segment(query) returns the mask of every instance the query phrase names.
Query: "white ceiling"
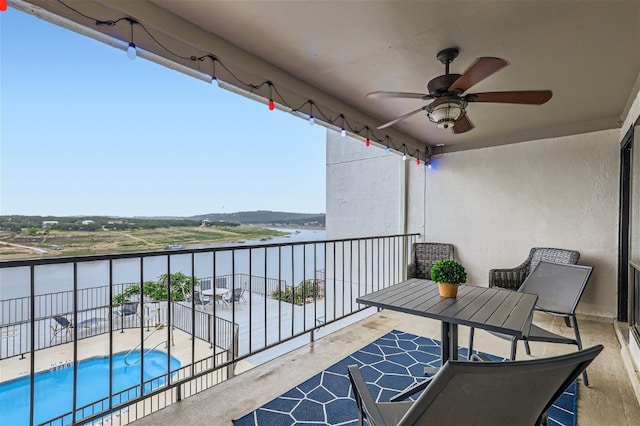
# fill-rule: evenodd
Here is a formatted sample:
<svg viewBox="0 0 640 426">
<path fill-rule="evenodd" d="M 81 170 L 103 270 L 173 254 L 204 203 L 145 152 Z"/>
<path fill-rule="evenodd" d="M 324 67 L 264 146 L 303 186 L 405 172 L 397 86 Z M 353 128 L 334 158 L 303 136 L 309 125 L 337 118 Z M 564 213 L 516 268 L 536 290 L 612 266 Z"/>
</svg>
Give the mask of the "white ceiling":
<svg viewBox="0 0 640 426">
<path fill-rule="evenodd" d="M 506 59 L 510 65 L 473 87 L 469 92 L 551 89 L 554 97 L 542 106 L 473 103 L 468 106 L 467 113 L 475 128 L 467 133 L 455 135 L 428 122 L 424 111 L 385 130 L 376 132 L 377 137 L 388 135 L 419 150 L 445 143 L 447 151 L 476 148 L 620 127 L 620 123 L 640 85 L 640 1 L 229 1 L 147 0 L 129 1 L 103 0 L 64 0 L 66 4 L 91 17 L 105 20 L 129 16 L 139 21 L 165 46 L 185 57 L 213 54 L 237 75 L 258 81 L 270 80 L 286 94 L 292 94 L 299 100 L 312 99 L 335 118 L 340 112 L 356 122 L 373 128 L 430 102 L 410 99 L 369 99 L 364 95 L 376 90 L 425 92 L 428 80 L 445 73 L 435 56 L 441 49 L 456 46 L 461 54 L 451 65 L 451 73 L 461 73 L 479 56 L 493 56 Z M 31 4 L 129 43 L 130 27 L 126 21 L 113 26 L 99 26 L 56 1 L 30 0 Z M 200 67 L 201 72 L 212 73 L 211 62 L 182 60 L 166 52 L 140 30 L 136 28 L 136 45 L 190 67 Z M 24 3 L 10 0 L 10 4 L 25 9 Z M 222 79 L 224 73 L 218 65 L 217 75 Z M 257 91 L 262 97 L 269 97 L 263 89 Z"/>
</svg>

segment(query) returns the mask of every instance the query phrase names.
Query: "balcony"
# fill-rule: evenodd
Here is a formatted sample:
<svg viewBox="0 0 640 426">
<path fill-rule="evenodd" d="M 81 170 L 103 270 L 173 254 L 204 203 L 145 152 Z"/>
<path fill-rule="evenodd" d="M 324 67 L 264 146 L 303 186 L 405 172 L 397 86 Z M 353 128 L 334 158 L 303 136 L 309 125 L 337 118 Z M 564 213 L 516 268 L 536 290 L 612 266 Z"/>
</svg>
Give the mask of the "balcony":
<svg viewBox="0 0 640 426">
<path fill-rule="evenodd" d="M 349 321 L 357 317 L 363 308 L 355 303 L 356 296 L 401 281 L 408 250 L 417 234 L 357 239 L 250 245 L 115 255 L 12 261 L 0 263 L 0 275 L 3 281 L 0 358 L 3 398 L 0 422 L 27 424 L 64 424 L 102 420 L 127 422 L 208 388 L 281 353 L 302 345 L 336 327 L 339 321 Z M 102 372 L 91 376 L 89 365 L 100 364 Z M 88 387 L 102 389 L 90 397 L 85 380 L 96 384 Z M 244 296 L 235 301 L 231 295 L 239 289 Z M 20 411 L 11 402 L 15 400 L 21 400 Z M 153 366 L 147 364 L 147 356 L 154 357 Z M 128 378 L 116 376 L 117 368 Z M 50 398 L 62 395 L 60 401 Z"/>
<path fill-rule="evenodd" d="M 0 299 L 2 310 L 0 361 L 2 385 L 26 384 L 21 402 L 28 401 L 20 424 L 69 424 L 81 421 L 108 424 L 156 424 L 160 422 L 200 424 L 213 419 L 223 425 L 246 414 L 394 329 L 438 339 L 441 331 L 439 322 L 388 311 L 378 312 L 355 303 L 356 297 L 402 281 L 410 245 L 419 237 L 413 234 L 355 239 L 299 242 L 132 254 L 3 262 L 0 266 L 3 281 L 15 282 L 28 296 Z M 615 324 L 580 319 L 584 345 L 605 344 L 605 350 L 589 369 L 592 387 L 580 387 L 578 403 L 579 424 L 629 424 L 640 415 L 637 397 L 625 368 L 625 360 L 618 338 L 625 339 Z M 151 300 L 148 282 L 165 273 L 174 278 L 177 271 L 195 279 L 180 298 L 176 294 L 177 281 L 165 283 L 169 297 L 164 301 Z M 106 370 L 92 387 L 104 389 L 103 396 L 89 401 L 82 371 L 89 362 L 104 362 Z M 476 349 L 506 358 L 509 354 L 509 343 L 478 331 Z M 574 350 L 571 346 L 532 344 L 532 357 L 544 357 Z M 45 419 L 42 410 L 52 393 L 62 395 L 63 410 Z M 42 378 L 53 372 L 66 372 L 71 379 L 50 390 Z M 244 300 L 235 302 L 225 295 L 231 288 L 244 288 Z M 123 386 L 115 376 L 118 362 L 127 370 L 128 384 Z M 536 319 L 562 335 L 564 325 L 542 317 Z M 4 392 L 2 417 L 17 405 Z M 117 296 L 127 294 L 127 288 L 141 288 L 125 305 Z M 160 356 L 157 362 L 139 368 L 141 357 Z M 68 319 L 76 327 L 66 328 L 55 321 L 56 316 Z M 466 342 L 466 327 L 461 327 L 460 342 Z M 196 298 L 194 294 L 211 294 L 210 300 Z M 215 297 L 214 289 L 221 289 L 223 301 Z M 278 299 L 277 292 L 291 297 Z"/>
</svg>

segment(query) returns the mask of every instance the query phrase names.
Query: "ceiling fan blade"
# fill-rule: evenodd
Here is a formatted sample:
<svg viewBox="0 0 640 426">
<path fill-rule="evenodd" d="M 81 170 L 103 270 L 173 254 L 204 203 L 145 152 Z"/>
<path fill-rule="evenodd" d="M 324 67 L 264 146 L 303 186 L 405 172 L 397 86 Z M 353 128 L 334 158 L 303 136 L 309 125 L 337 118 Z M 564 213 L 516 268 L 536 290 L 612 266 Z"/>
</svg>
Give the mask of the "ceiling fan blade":
<svg viewBox="0 0 640 426">
<path fill-rule="evenodd" d="M 410 112 L 393 120 L 378 127 L 376 128 L 378 129 L 382 129 L 390 126 L 397 123 L 398 122 L 418 113 L 424 110 L 426 110 L 427 106 L 424 106 L 416 110 Z"/>
<path fill-rule="evenodd" d="M 473 125 L 468 118 L 468 117 L 466 113 L 461 117 L 455 121 L 453 128 L 453 133 L 456 134 L 464 133 L 469 131 L 475 127 Z"/>
<path fill-rule="evenodd" d="M 424 100 L 433 98 L 432 95 L 428 94 L 408 92 L 401 92 L 379 91 L 375 91 L 377 92 L 372 92 L 366 95 L 366 97 L 371 98 L 403 98 L 416 99 L 420 99 Z"/>
<path fill-rule="evenodd" d="M 449 87 L 449 91 L 459 90 L 463 92 L 467 90 L 473 86 L 509 64 L 506 60 L 500 58 L 490 57 L 480 57 Z"/>
<path fill-rule="evenodd" d="M 518 104 L 541 105 L 551 99 L 552 95 L 552 91 L 548 90 L 539 90 L 537 91 L 518 91 L 496 92 L 474 93 L 465 96 L 465 100 L 469 102 L 482 102 L 505 103 Z"/>
</svg>

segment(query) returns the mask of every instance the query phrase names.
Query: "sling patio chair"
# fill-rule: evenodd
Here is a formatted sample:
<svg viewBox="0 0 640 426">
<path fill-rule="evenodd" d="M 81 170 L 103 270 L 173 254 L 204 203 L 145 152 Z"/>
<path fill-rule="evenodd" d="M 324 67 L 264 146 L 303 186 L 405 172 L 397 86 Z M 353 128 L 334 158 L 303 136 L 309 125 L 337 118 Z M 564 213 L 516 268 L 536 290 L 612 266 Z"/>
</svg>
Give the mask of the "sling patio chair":
<svg viewBox="0 0 640 426">
<path fill-rule="evenodd" d="M 532 323 L 529 333 L 521 338 L 525 344 L 526 354 L 531 355 L 529 341 L 568 344 L 576 345 L 578 349 L 582 350 L 582 345 L 575 311 L 584 291 L 593 269 L 591 266 L 552 263 L 541 260 L 517 291 L 525 293 L 537 294 L 538 298 L 534 310 L 555 316 L 565 318 L 565 323 L 574 329 L 574 337 L 567 337 L 550 332 Z M 511 340 L 511 360 L 516 358 L 517 339 L 512 336 L 491 332 L 495 336 Z M 469 338 L 469 355 L 473 349 L 474 330 L 472 327 Z M 583 376 L 585 386 L 589 386 L 587 373 L 585 369 Z"/>
<path fill-rule="evenodd" d="M 189 303 L 194 302 L 196 309 L 200 308 L 204 310 L 207 305 L 208 305 L 210 301 L 208 298 L 204 298 L 202 292 L 198 290 L 194 290 L 193 295 L 193 299 L 190 297 L 186 298 Z"/>
<path fill-rule="evenodd" d="M 72 322 L 65 317 L 60 315 L 51 317 L 55 321 L 51 326 L 52 331 L 51 336 L 50 343 L 52 343 L 57 336 L 63 332 L 65 333 L 65 339 L 69 332 L 75 328 Z M 101 317 L 92 317 L 79 322 L 77 329 L 89 329 L 105 321 L 105 319 Z"/>
<path fill-rule="evenodd" d="M 555 357 L 532 360 L 508 362 L 478 362 L 450 360 L 438 372 L 415 401 L 389 402 L 377 402 L 370 392 L 361 370 L 355 364 L 347 367 L 359 412 L 359 425 L 366 418 L 372 426 L 391 425 L 457 425 L 538 425 L 546 423 L 546 412 L 603 349 L 601 344 L 585 350 Z"/>
<path fill-rule="evenodd" d="M 222 300 L 224 304 L 227 308 L 231 308 L 231 304 L 240 303 L 240 302 L 246 305 L 248 301 L 244 297 L 245 289 L 241 287 L 236 287 L 231 291 L 224 295 L 223 294 Z"/>
<path fill-rule="evenodd" d="M 519 288 L 527 277 L 535 268 L 540 261 L 567 264 L 577 264 L 580 258 L 580 253 L 577 251 L 557 248 L 541 247 L 535 247 L 530 250 L 529 255 L 525 261 L 515 268 L 499 269 L 491 269 L 489 272 L 489 287 L 498 287 L 515 290 Z"/>
<path fill-rule="evenodd" d="M 454 259 L 454 248 L 453 244 L 428 242 L 413 243 L 411 262 L 408 266 L 407 275 L 408 278 L 416 278 L 431 279 L 431 269 L 436 262 L 445 259 Z"/>
<path fill-rule="evenodd" d="M 66 338 L 70 330 L 71 332 L 73 328 L 72 323 L 66 317 L 62 316 L 53 316 L 51 319 L 55 321 L 50 326 L 52 331 L 50 341 L 51 344 L 58 335 L 64 332 Z"/>
</svg>

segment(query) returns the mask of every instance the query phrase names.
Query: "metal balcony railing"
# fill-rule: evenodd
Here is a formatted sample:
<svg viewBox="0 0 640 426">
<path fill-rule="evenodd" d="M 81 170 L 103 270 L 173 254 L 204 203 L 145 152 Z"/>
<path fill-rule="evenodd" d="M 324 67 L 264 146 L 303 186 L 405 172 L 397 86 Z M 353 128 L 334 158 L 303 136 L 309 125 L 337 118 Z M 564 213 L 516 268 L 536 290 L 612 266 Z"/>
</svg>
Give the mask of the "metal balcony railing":
<svg viewBox="0 0 640 426">
<path fill-rule="evenodd" d="M 0 368 L 13 374 L 3 374 L 2 386 L 22 389 L 25 406 L 15 408 L 21 424 L 72 424 L 97 422 L 108 418 L 111 423 L 124 424 L 232 377 L 240 366 L 249 369 L 256 355 L 284 344 L 298 342 L 304 335 L 313 340 L 318 329 L 347 318 L 364 308 L 355 303 L 356 297 L 403 281 L 411 245 L 418 238 L 417 233 L 366 238 L 253 245 L 142 253 L 0 262 Z M 165 300 L 154 300 L 145 294 L 145 283 L 179 272 L 191 278 L 191 284 L 182 297 L 177 297 L 170 279 L 166 283 Z M 45 375 L 55 373 L 60 369 L 70 370 L 70 379 L 52 390 L 72 395 L 51 413 L 41 409 L 43 395 L 47 395 Z M 133 351 L 139 351 L 132 359 L 154 352 L 162 359 L 153 365 L 142 357 L 133 376 L 138 378 L 132 383 L 120 383 L 118 359 Z M 91 361 L 105 364 L 95 399 L 87 400 L 85 363 Z M 129 286 L 137 286 L 141 291 L 124 304 L 122 298 Z M 56 316 L 66 319 L 73 326 L 64 328 L 55 320 Z M 132 374 L 129 370 L 126 375 L 130 382 Z"/>
</svg>

